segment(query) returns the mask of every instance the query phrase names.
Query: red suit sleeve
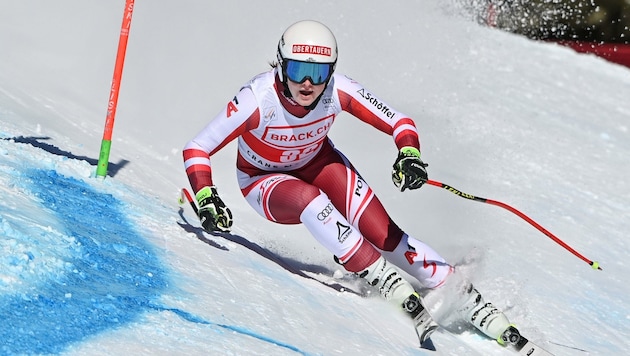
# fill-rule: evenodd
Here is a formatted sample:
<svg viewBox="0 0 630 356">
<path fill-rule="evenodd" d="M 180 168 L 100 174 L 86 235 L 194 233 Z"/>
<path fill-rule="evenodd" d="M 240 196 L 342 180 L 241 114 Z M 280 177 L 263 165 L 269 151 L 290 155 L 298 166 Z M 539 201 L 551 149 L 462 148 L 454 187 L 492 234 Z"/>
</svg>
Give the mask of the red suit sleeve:
<svg viewBox="0 0 630 356">
<path fill-rule="evenodd" d="M 220 112 L 191 140 L 185 146 L 183 150 L 183 157 L 185 169 L 192 188 L 195 193 L 204 187 L 213 185 L 211 162 L 210 157 L 230 142 L 247 131 L 259 125 L 259 112 L 257 102 L 251 89 L 245 87 L 232 100 L 227 103 L 224 109 Z"/>
<path fill-rule="evenodd" d="M 349 78 L 341 76 L 335 76 L 335 83 L 341 107 L 341 109 L 347 112 L 385 133 L 392 136 L 398 149 L 407 146 L 415 147 L 420 150 L 420 145 L 419 136 L 414 121 L 408 116 L 396 110 L 355 81 Z"/>
</svg>

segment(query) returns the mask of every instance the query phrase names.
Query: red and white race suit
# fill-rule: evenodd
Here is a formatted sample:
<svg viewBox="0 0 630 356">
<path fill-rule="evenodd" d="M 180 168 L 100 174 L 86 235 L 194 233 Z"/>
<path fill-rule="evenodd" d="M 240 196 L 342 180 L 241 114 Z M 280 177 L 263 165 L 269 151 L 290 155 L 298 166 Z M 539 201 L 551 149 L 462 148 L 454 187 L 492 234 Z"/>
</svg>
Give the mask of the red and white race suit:
<svg viewBox="0 0 630 356">
<path fill-rule="evenodd" d="M 285 89 L 277 74 L 277 69 L 256 76 L 247 83 L 216 117 L 185 146 L 183 153 L 186 171 L 194 192 L 213 184 L 210 157 L 234 139 L 238 138 L 237 175 L 240 188 L 248 203 L 262 216 L 268 220 L 284 224 L 303 223 L 315 238 L 341 261 L 348 271 L 359 272 L 372 263 L 382 254 L 389 260 L 418 279 L 426 287 L 435 287 L 443 282 L 452 269 L 439 254 L 422 242 L 407 235 L 393 222 L 372 190 L 344 155 L 335 148 L 327 135 L 338 114 L 345 111 L 392 137 L 397 148 L 408 146 L 419 148 L 418 134 L 413 120 L 388 105 L 354 80 L 338 74 L 334 74 L 315 106 L 309 109 L 300 106 L 285 94 Z"/>
</svg>

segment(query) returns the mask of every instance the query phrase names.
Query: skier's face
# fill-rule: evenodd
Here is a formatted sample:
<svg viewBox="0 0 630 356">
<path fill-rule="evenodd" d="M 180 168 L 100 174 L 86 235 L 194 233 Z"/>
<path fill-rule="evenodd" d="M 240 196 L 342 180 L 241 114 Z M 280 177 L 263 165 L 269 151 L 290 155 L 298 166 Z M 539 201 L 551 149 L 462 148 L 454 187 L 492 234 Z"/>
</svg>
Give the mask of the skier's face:
<svg viewBox="0 0 630 356">
<path fill-rule="evenodd" d="M 309 79 L 308 79 L 302 83 L 296 83 L 290 80 L 287 80 L 289 90 L 293 98 L 299 105 L 304 106 L 308 106 L 314 102 L 322 93 L 325 88 L 325 83 L 318 85 L 313 85 Z"/>
</svg>

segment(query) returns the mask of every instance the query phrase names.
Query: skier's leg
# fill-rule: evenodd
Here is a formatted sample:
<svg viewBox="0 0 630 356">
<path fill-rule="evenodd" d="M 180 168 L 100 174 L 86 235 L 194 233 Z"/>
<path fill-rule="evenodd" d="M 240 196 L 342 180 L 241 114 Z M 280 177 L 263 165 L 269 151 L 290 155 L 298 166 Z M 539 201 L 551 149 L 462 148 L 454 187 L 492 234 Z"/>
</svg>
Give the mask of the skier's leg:
<svg viewBox="0 0 630 356">
<path fill-rule="evenodd" d="M 387 259 L 417 279 L 425 287 L 438 290 L 444 288 L 446 293 L 452 294 L 444 297 L 452 302 L 454 306 L 446 306 L 446 308 L 453 309 L 466 321 L 470 323 L 489 337 L 498 341 L 503 332 L 511 325 L 505 314 L 491 303 L 485 301 L 481 294 L 473 286 L 470 282 L 462 279 L 454 273 L 454 269 L 434 250 L 422 242 L 404 233 L 401 240 L 394 250 L 381 252 Z"/>
<path fill-rule="evenodd" d="M 322 192 L 307 205 L 300 216 L 302 222 L 312 235 L 336 257 L 346 270 L 356 273 L 378 289 L 381 295 L 399 307 L 415 291 L 409 282 L 403 277 L 398 269 L 384 259 L 371 243 L 365 240 L 359 231 L 350 224 L 345 218 L 334 206 L 326 194 Z"/>
<path fill-rule="evenodd" d="M 452 269 L 439 254 L 422 242 L 411 239 L 393 222 L 380 201 L 368 184 L 344 155 L 338 151 L 330 148 L 323 155 L 327 163 L 310 167 L 300 172 L 300 176 L 312 182 L 329 196 L 334 205 L 346 218 L 370 243 L 383 252 L 385 258 L 393 264 L 407 272 L 418 280 L 425 287 L 432 288 L 442 283 Z"/>
<path fill-rule="evenodd" d="M 426 244 L 403 233 L 399 243 L 392 251 L 382 251 L 383 255 L 389 260 L 418 280 L 425 288 L 434 288 L 440 286 L 453 269 L 435 250 Z"/>
<path fill-rule="evenodd" d="M 406 298 L 415 292 L 412 286 L 401 275 L 400 271 L 391 264 L 386 262 L 379 252 L 361 234 L 358 229 L 351 225 L 343 215 L 332 203 L 328 196 L 316 187 L 292 176 L 284 174 L 270 174 L 265 176 L 253 177 L 242 182 L 251 183 L 244 187 L 243 192 L 247 201 L 262 216 L 271 221 L 286 224 L 303 223 L 316 240 L 333 254 L 348 271 L 357 273 L 378 289 L 382 296 L 400 306 Z"/>
<path fill-rule="evenodd" d="M 315 238 L 332 253 L 347 270 L 356 273 L 377 289 L 382 296 L 407 312 L 413 320 L 421 345 L 426 341 L 437 326 L 424 307 L 418 294 L 397 268 L 386 260 L 376 248 L 364 238 L 357 228 L 352 225 L 325 194 L 316 187 L 294 177 L 281 174 L 273 174 L 260 177 L 246 177 L 242 175 L 242 190 L 248 202 L 261 215 L 271 221 L 288 224 L 302 222 Z"/>
<path fill-rule="evenodd" d="M 438 326 L 433 320 L 422 303 L 418 294 L 397 268 L 386 260 L 375 248 L 372 244 L 364 239 L 359 230 L 353 227 L 335 207 L 325 193 L 322 192 L 310 202 L 301 213 L 300 219 L 315 238 L 331 252 L 348 271 L 355 272 L 378 290 L 385 299 L 409 313 L 413 320 L 421 345 L 425 342 Z"/>
</svg>

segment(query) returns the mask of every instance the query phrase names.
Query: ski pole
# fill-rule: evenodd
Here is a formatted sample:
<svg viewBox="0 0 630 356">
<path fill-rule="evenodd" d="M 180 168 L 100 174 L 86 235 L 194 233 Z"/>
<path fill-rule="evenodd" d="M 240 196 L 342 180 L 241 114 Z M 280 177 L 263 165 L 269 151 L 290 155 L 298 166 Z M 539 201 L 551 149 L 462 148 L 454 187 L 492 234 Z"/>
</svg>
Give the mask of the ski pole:
<svg viewBox="0 0 630 356">
<path fill-rule="evenodd" d="M 602 270 L 597 261 L 592 261 L 585 257 L 533 220 L 523 213 L 509 205 L 498 201 L 479 197 L 462 192 L 446 184 L 432 180 L 427 180 L 426 183 L 447 190 L 456 195 L 467 199 L 501 207 L 515 214 L 533 226 L 558 244 L 563 247 L 577 257 L 589 264 L 593 269 Z"/>
<path fill-rule="evenodd" d="M 183 200 L 185 199 L 189 202 L 194 212 L 198 215 L 198 208 L 195 203 L 191 195 L 187 189 L 182 187 L 181 191 L 181 195 L 179 199 L 179 205 L 183 205 L 185 201 Z"/>
</svg>

